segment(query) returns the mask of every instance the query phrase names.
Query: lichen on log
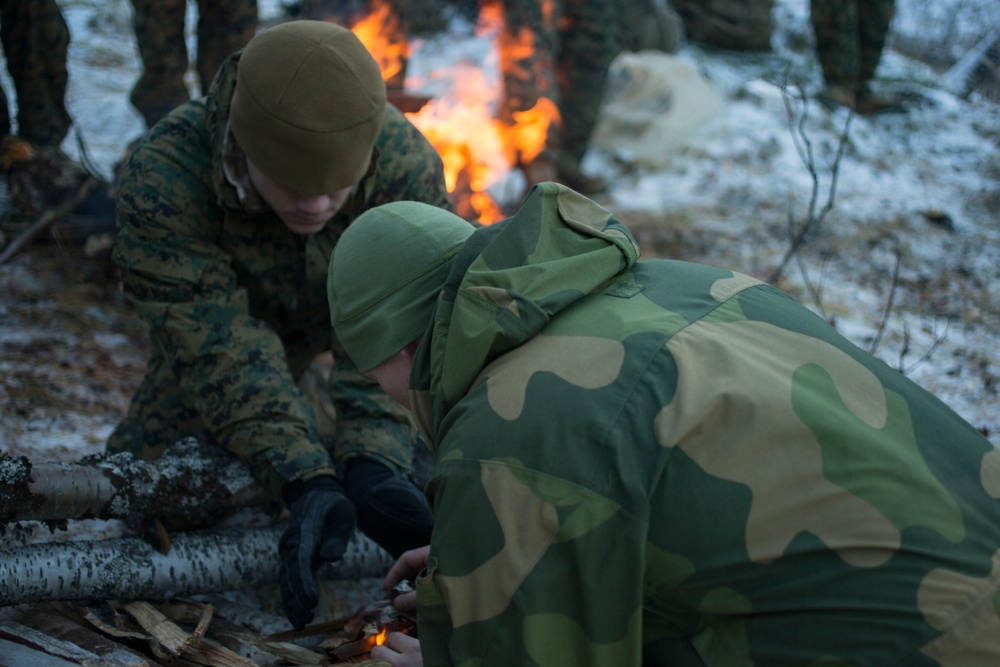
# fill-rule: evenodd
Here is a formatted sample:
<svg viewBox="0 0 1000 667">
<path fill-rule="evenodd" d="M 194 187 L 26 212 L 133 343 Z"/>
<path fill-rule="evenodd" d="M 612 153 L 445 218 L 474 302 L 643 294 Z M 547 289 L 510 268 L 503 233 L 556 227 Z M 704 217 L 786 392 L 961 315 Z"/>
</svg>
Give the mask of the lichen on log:
<svg viewBox="0 0 1000 667">
<path fill-rule="evenodd" d="M 7 523 L 29 520 L 52 522 L 76 519 L 121 519 L 135 531 L 157 518 L 168 530 L 188 530 L 208 527 L 219 522 L 235 509 L 253 506 L 276 515 L 280 506 L 237 459 L 221 448 L 203 445 L 194 439 L 185 439 L 170 447 L 160 458 L 150 461 L 137 460 L 129 453 L 104 454 L 86 457 L 77 463 L 30 462 L 27 458 L 0 454 L 0 532 Z"/>
</svg>

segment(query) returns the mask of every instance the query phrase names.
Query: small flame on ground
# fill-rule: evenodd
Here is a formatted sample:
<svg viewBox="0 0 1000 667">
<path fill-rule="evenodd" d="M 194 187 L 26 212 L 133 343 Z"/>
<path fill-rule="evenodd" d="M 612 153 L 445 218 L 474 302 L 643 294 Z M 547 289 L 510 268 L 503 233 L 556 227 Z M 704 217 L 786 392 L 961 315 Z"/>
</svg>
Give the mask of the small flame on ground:
<svg viewBox="0 0 1000 667">
<path fill-rule="evenodd" d="M 375 638 L 375 645 L 380 646 L 384 644 L 387 636 L 387 632 L 384 628 Z"/>
</svg>

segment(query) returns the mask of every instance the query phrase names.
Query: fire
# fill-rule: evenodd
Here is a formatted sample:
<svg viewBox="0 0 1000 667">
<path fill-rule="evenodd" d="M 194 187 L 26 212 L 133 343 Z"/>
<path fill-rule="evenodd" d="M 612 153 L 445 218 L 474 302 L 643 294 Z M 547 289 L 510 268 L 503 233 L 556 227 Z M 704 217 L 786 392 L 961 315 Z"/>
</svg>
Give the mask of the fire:
<svg viewBox="0 0 1000 667">
<path fill-rule="evenodd" d="M 385 629 L 382 629 L 379 634 L 375 636 L 375 645 L 381 646 L 385 643 L 387 632 Z"/>
<path fill-rule="evenodd" d="M 387 83 L 398 81 L 398 85 L 402 86 L 406 61 L 409 55 L 409 44 L 398 19 L 387 2 L 380 0 L 372 0 L 370 13 L 352 26 L 352 30 L 378 62 L 383 78 Z"/>
<path fill-rule="evenodd" d="M 498 120 L 496 110 L 502 97 L 501 84 L 490 84 L 484 70 L 458 61 L 445 72 L 434 71 L 434 79 L 451 79 L 452 85 L 447 95 L 437 95 L 418 111 L 405 114 L 436 148 L 444 163 L 446 185 L 460 216 L 488 224 L 506 217 L 489 190 L 502 184 L 515 166 L 531 162 L 545 147 L 550 127 L 561 122 L 556 104 L 548 97 L 540 97 L 532 108 L 511 114 L 513 120 L 505 122 Z M 370 14 L 351 28 L 379 62 L 385 80 L 401 85 L 410 51 L 398 19 L 384 0 L 374 0 Z M 498 2 L 482 2 L 476 36 L 490 38 L 499 52 L 499 69 L 516 67 L 517 60 L 530 56 L 534 38 L 530 31 L 522 30 L 514 37 L 503 31 L 503 10 Z M 408 87 L 419 89 L 420 81 L 406 81 Z"/>
</svg>

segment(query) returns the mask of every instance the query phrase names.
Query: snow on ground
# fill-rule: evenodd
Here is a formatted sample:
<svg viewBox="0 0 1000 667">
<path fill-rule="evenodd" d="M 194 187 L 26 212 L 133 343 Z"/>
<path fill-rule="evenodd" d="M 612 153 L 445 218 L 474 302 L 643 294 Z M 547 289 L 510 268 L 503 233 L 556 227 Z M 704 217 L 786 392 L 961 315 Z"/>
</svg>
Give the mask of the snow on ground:
<svg viewBox="0 0 1000 667">
<path fill-rule="evenodd" d="M 896 367 L 930 390 L 1000 446 L 1000 289 L 1000 119 L 996 102 L 974 94 L 966 101 L 946 90 L 943 72 L 891 48 L 883 58 L 879 85 L 908 99 L 907 112 L 852 120 L 846 153 L 840 162 L 834 204 L 818 231 L 787 267 L 779 285 L 832 321 L 845 335 Z M 613 151 L 592 150 L 584 166 L 609 178 L 609 190 L 598 199 L 634 229 L 647 255 L 665 255 L 722 265 L 766 279 L 787 251 L 789 224 L 804 221 L 813 182 L 796 149 L 781 84 L 793 95 L 799 84 L 810 95 L 820 88 L 805 0 L 777 0 L 773 52 L 764 54 L 722 52 L 687 44 L 676 57 L 694 66 L 724 100 L 724 110 L 698 127 L 657 169 L 634 166 Z M 0 450 L 38 460 L 74 460 L 99 451 L 141 376 L 145 338 L 116 289 L 108 269 L 71 248 L 44 246 L 0 266 Z M 128 0 L 60 0 L 71 29 L 69 108 L 94 167 L 106 177 L 129 141 L 142 131 L 141 119 L 128 103 L 128 93 L 139 72 Z M 943 60 L 954 61 L 997 25 L 1000 0 L 903 1 L 894 26 L 897 43 L 931 44 Z M 436 84 L 426 74 L 442 65 L 462 61 L 491 68 L 490 41 L 474 37 L 471 27 L 455 19 L 448 34 L 415 42 L 410 69 L 426 89 Z M 801 127 L 815 155 L 821 206 L 831 183 L 831 166 L 848 114 L 809 102 Z M 280 19 L 283 10 L 279 0 L 260 1 L 262 20 Z M 511 173 L 498 195 L 509 198 L 520 193 L 519 175 Z M 75 157 L 81 154 L 72 134 L 63 147 Z M 12 90 L 5 71 L 0 76 L 6 90 Z"/>
</svg>

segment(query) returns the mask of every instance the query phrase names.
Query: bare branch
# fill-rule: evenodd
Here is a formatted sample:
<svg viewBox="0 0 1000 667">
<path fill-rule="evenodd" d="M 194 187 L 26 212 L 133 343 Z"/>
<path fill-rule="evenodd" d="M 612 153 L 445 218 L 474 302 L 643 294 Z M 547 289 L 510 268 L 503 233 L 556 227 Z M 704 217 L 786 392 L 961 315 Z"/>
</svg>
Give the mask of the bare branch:
<svg viewBox="0 0 1000 667">
<path fill-rule="evenodd" d="M 902 262 L 902 248 L 897 237 L 890 237 L 893 243 L 893 249 L 895 257 L 895 261 L 889 289 L 889 292 L 876 335 L 869 349 L 869 353 L 874 355 L 882 339 L 894 304 L 894 300 L 898 285 L 899 274 Z"/>
<path fill-rule="evenodd" d="M 928 360 L 943 342 L 947 341 L 948 333 L 954 318 L 950 318 L 946 320 L 944 332 L 938 333 L 938 326 L 935 319 L 933 340 L 931 345 L 923 355 L 907 367 L 903 368 L 901 366 L 901 371 L 904 375 L 908 375 L 920 365 Z"/>
<path fill-rule="evenodd" d="M 787 83 L 781 86 L 789 126 L 796 151 L 811 177 L 812 185 L 805 221 L 797 229 L 794 217 L 789 212 L 789 229 L 790 245 L 782 260 L 768 278 L 768 282 L 773 284 L 780 279 L 792 258 L 807 241 L 815 235 L 834 206 L 841 163 L 849 140 L 850 128 L 855 114 L 853 107 L 849 112 L 839 139 L 837 149 L 831 169 L 831 179 L 823 207 L 817 212 L 821 189 L 820 180 L 812 144 L 805 126 L 808 116 L 808 99 L 801 87 L 797 84 L 795 94 L 790 93 Z"/>
<path fill-rule="evenodd" d="M 0 254 L 0 264 L 5 263 L 15 255 L 35 237 L 47 229 L 58 220 L 75 210 L 100 183 L 98 179 L 88 176 L 77 189 L 72 192 L 61 202 L 44 212 L 26 229 L 7 246 Z"/>
</svg>

